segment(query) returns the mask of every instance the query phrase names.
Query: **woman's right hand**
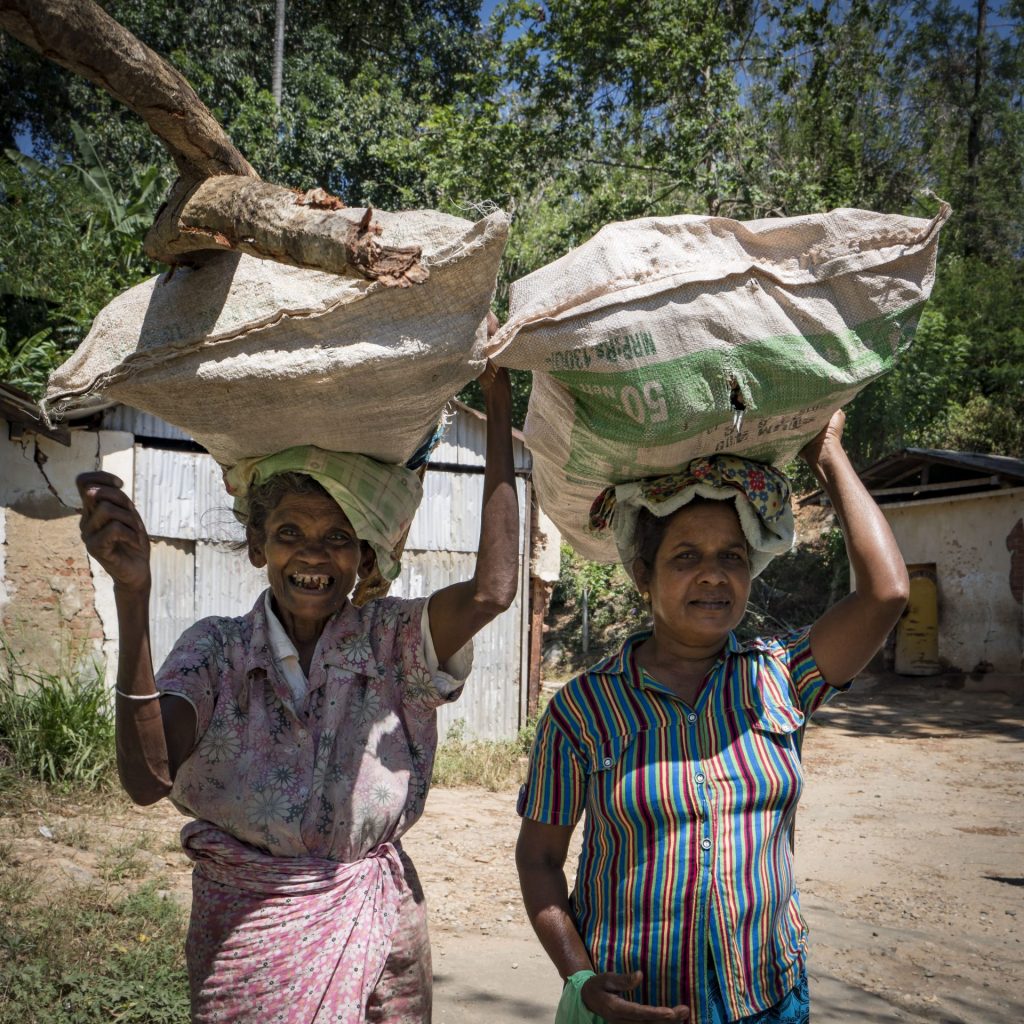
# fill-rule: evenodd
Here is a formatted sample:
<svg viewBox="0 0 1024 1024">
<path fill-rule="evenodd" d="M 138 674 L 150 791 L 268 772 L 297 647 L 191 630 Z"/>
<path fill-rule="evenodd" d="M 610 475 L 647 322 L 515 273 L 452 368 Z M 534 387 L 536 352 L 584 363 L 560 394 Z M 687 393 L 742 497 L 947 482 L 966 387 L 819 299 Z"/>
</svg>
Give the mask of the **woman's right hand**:
<svg viewBox="0 0 1024 1024">
<path fill-rule="evenodd" d="M 588 979 L 582 987 L 580 994 L 585 1006 L 610 1024 L 678 1024 L 689 1020 L 690 1014 L 689 1007 L 682 1005 L 671 1007 L 653 1007 L 635 1003 L 622 998 L 621 994 L 636 988 L 642 982 L 642 972 L 637 971 L 630 974 L 602 973 Z"/>
<path fill-rule="evenodd" d="M 145 526 L 133 503 L 122 490 L 122 481 L 109 473 L 98 471 L 80 474 L 75 480 L 82 500 L 80 527 L 81 535 L 88 551 L 102 566 L 121 588 L 140 592 L 148 591 L 150 584 L 150 542 Z"/>
</svg>

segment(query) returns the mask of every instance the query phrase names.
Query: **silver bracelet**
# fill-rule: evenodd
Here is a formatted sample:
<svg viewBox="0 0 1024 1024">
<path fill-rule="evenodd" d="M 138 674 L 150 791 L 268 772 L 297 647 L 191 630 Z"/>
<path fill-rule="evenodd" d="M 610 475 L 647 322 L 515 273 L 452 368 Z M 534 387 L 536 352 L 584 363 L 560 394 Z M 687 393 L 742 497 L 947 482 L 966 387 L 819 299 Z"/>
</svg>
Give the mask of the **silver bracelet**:
<svg viewBox="0 0 1024 1024">
<path fill-rule="evenodd" d="M 115 693 L 120 696 L 130 700 L 141 701 L 146 701 L 158 698 L 162 695 L 158 692 L 145 695 L 138 695 L 126 693 L 115 687 Z"/>
</svg>

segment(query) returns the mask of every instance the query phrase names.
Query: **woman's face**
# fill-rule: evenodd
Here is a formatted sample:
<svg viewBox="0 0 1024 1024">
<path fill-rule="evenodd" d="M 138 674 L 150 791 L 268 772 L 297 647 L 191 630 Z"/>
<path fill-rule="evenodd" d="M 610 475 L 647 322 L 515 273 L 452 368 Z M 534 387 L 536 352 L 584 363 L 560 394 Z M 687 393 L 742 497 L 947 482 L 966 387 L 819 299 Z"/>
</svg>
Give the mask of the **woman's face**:
<svg viewBox="0 0 1024 1024">
<path fill-rule="evenodd" d="M 372 551 L 362 546 L 348 518 L 334 501 L 325 495 L 315 494 L 285 494 L 266 517 L 263 538 L 250 537 L 249 552 L 253 565 L 267 568 L 268 581 L 284 624 L 290 631 L 297 624 L 321 627 L 329 617 L 345 605 L 361 570 L 365 573 L 372 567 Z"/>
<path fill-rule="evenodd" d="M 656 634 L 673 636 L 689 646 L 719 645 L 743 618 L 751 586 L 748 546 L 732 502 L 709 501 L 683 507 L 670 518 L 650 571 L 641 563 L 636 563 L 634 570 L 638 583 L 649 592 Z"/>
</svg>

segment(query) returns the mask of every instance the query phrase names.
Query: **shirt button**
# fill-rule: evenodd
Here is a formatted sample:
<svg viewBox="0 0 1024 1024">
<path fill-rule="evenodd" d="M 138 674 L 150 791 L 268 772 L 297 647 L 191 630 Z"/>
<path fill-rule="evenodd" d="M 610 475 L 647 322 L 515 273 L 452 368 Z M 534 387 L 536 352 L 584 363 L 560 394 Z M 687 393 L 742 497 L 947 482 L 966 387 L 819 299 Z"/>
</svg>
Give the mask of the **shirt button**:
<svg viewBox="0 0 1024 1024">
<path fill-rule="evenodd" d="M 699 784 L 703 784 L 705 781 L 705 775 L 702 773 L 697 773 L 695 777 L 695 781 Z"/>
<path fill-rule="evenodd" d="M 706 850 L 710 850 L 712 846 L 712 840 L 706 838 L 701 841 L 701 845 L 702 849 Z"/>
<path fill-rule="evenodd" d="M 694 723 L 697 719 L 697 715 L 691 711 L 687 716 L 687 721 L 690 723 Z"/>
<path fill-rule="evenodd" d="M 613 763 L 613 759 L 610 757 L 606 757 L 603 763 L 605 768 L 611 767 Z"/>
</svg>

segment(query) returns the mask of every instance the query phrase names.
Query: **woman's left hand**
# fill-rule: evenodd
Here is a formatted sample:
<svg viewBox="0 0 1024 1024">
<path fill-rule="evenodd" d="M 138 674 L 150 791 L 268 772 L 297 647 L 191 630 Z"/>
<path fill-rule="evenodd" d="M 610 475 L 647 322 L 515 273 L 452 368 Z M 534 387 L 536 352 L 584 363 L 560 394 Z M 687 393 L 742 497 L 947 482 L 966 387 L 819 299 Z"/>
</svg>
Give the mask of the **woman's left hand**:
<svg viewBox="0 0 1024 1024">
<path fill-rule="evenodd" d="M 835 453 L 844 453 L 841 440 L 846 420 L 845 412 L 840 409 L 834 412 L 827 425 L 810 441 L 800 450 L 800 455 L 812 471 L 817 472 L 822 463 Z"/>
</svg>

